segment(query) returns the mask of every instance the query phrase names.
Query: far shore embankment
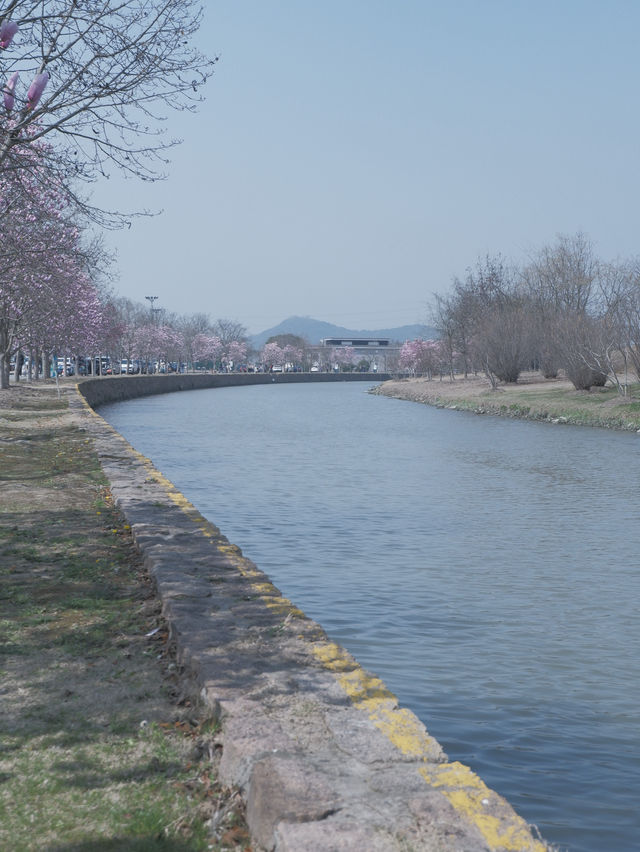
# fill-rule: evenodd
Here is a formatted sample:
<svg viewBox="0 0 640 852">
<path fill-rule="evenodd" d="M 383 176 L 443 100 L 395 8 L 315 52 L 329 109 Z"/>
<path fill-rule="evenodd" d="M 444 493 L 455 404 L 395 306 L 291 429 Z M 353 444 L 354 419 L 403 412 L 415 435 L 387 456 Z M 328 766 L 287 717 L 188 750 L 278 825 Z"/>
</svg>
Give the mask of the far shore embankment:
<svg viewBox="0 0 640 852">
<path fill-rule="evenodd" d="M 517 383 L 500 385 L 494 390 L 484 377 L 462 377 L 437 379 L 417 378 L 390 379 L 373 389 L 372 393 L 454 410 L 547 422 L 555 424 L 568 424 L 640 432 L 640 384 L 629 384 L 627 395 L 623 396 L 615 387 L 593 388 L 588 391 L 577 391 L 569 381 L 563 378 L 545 379 L 538 373 L 525 373 Z"/>
<path fill-rule="evenodd" d="M 289 384 L 356 381 L 384 381 L 390 378 L 390 374 L 357 372 L 347 373 L 329 373 L 288 372 L 284 373 L 198 373 L 89 377 L 79 382 L 81 393 L 92 407 L 104 404 L 153 395 L 189 390 L 198 390 L 227 387 L 243 387 L 247 386 L 280 383 Z"/>
<path fill-rule="evenodd" d="M 396 852 L 410 848 L 427 852 L 542 852 L 549 847 L 504 800 L 466 766 L 448 758 L 417 716 L 402 706 L 380 679 L 365 670 L 274 586 L 268 577 L 209 521 L 157 469 L 79 398 L 70 401 L 94 446 L 116 506 L 122 512 L 147 569 L 154 580 L 179 665 L 199 687 L 201 698 L 219 725 L 217 741 L 222 750 L 218 771 L 221 784 L 241 791 L 255 851 L 366 849 L 372 852 Z M 267 383 L 271 375 L 201 376 L 198 385 L 178 377 L 106 378 L 83 381 L 78 389 L 90 405 L 175 390 Z M 372 374 L 285 374 L 276 382 L 372 380 Z"/>
</svg>

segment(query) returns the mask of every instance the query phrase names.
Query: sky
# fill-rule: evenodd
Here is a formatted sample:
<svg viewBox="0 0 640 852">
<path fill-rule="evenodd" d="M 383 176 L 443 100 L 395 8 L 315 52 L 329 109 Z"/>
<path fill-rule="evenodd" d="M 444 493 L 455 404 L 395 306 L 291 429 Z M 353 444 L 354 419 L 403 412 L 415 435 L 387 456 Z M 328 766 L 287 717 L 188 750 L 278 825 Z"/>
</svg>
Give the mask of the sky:
<svg viewBox="0 0 640 852">
<path fill-rule="evenodd" d="M 162 210 L 161 215 L 135 220 L 131 229 L 107 234 L 108 245 L 117 251 L 115 292 L 143 303 L 147 295 L 158 296 L 155 306 L 184 315 L 199 312 L 240 322 L 255 334 L 292 315 L 308 316 L 358 330 L 427 322 L 434 293 L 446 293 L 454 280 L 489 252 L 521 264 L 560 234 L 586 233 L 606 261 L 639 255 L 640 125 L 637 35 L 640 30 L 640 3 L 635 0 L 395 0 L 207 0 L 198 45 L 219 60 L 198 114 L 172 114 L 166 133 L 184 140 L 172 153 L 168 179 L 151 185 L 115 179 L 96 187 L 95 202 L 125 208 Z"/>
</svg>

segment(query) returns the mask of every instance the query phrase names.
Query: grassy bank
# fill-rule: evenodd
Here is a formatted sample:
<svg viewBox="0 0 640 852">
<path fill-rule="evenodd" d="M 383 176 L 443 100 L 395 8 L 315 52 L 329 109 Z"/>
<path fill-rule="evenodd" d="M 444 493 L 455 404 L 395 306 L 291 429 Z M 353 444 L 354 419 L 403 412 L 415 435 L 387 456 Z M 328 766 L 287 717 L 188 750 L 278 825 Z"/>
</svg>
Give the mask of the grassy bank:
<svg viewBox="0 0 640 852">
<path fill-rule="evenodd" d="M 0 800 L 0 848 L 16 850 L 248 850 L 249 842 L 239 795 L 221 788 L 216 778 L 216 728 L 176 665 L 154 589 L 144 569 L 124 518 L 117 510 L 79 415 L 69 412 L 66 387 L 59 398 L 53 386 L 0 390 Z"/>
<path fill-rule="evenodd" d="M 595 388 L 590 391 L 576 391 L 570 383 L 562 380 L 544 380 L 537 374 L 526 374 L 518 384 L 503 385 L 496 390 L 491 389 L 487 381 L 477 378 L 449 380 L 404 379 L 385 382 L 372 392 L 396 398 L 419 402 L 445 408 L 556 423 L 598 427 L 636 432 L 640 430 L 640 383 L 629 385 L 627 396 L 621 396 L 614 387 Z"/>
</svg>

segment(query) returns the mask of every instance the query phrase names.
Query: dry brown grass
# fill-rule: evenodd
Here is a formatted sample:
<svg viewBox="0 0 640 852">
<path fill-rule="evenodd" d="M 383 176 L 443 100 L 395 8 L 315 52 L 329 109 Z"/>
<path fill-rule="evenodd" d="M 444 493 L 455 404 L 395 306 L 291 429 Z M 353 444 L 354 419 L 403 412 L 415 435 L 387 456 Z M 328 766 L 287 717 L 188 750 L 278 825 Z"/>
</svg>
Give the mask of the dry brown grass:
<svg viewBox="0 0 640 852">
<path fill-rule="evenodd" d="M 512 417 L 636 431 L 640 429 L 640 384 L 630 384 L 628 396 L 621 396 L 615 387 L 595 388 L 590 391 L 576 391 L 571 383 L 562 378 L 545 380 L 537 373 L 524 374 L 517 384 L 501 385 L 494 391 L 486 379 L 478 377 L 435 380 L 413 378 L 387 381 L 373 392 L 383 395 L 447 408 L 472 411 L 479 414 L 492 414 Z"/>
<path fill-rule="evenodd" d="M 217 729 L 177 666 L 153 586 L 145 571 L 124 518 L 115 507 L 92 446 L 77 417 L 69 411 L 65 388 L 60 399 L 54 386 L 11 388 L 0 395 L 0 848 L 15 850 L 152 850 L 249 849 L 242 802 L 235 791 L 223 790 L 216 779 Z"/>
</svg>

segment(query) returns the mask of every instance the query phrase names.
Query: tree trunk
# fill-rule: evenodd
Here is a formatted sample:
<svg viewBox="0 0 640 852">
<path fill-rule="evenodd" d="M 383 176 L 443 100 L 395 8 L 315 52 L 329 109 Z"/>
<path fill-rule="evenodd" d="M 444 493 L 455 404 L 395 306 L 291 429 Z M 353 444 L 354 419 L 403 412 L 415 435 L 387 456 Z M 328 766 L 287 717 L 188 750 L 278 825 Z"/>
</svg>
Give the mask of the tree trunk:
<svg viewBox="0 0 640 852">
<path fill-rule="evenodd" d="M 16 384 L 20 381 L 20 377 L 24 361 L 24 356 L 22 350 L 18 350 L 16 354 L 16 360 L 14 378 Z"/>
<path fill-rule="evenodd" d="M 10 372 L 9 363 L 9 359 L 4 353 L 0 353 L 0 389 L 9 389 L 9 378 Z"/>
</svg>

